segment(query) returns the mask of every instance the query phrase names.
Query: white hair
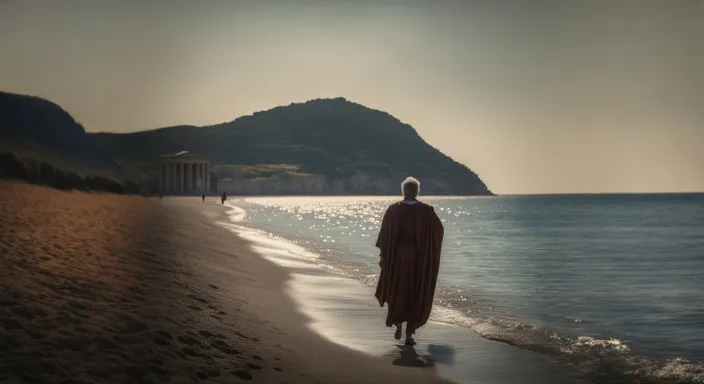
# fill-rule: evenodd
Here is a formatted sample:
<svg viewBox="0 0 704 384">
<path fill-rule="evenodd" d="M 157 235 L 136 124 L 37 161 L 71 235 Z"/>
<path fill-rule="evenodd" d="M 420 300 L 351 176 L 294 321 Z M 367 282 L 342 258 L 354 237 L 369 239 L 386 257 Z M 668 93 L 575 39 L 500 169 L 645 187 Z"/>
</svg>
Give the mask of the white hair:
<svg viewBox="0 0 704 384">
<path fill-rule="evenodd" d="M 413 177 L 408 177 L 401 182 L 401 186 L 402 194 L 405 190 L 406 185 L 411 184 L 415 185 L 418 193 L 419 191 L 420 193 L 420 181 Z"/>
</svg>

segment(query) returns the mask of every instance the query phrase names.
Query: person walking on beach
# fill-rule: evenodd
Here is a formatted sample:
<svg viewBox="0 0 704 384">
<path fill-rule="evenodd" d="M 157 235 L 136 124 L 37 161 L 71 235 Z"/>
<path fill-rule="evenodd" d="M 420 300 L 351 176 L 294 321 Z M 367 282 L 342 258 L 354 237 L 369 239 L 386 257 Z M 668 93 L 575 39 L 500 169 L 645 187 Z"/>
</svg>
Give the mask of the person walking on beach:
<svg viewBox="0 0 704 384">
<path fill-rule="evenodd" d="M 202 197 L 202 202 L 205 202 L 205 194 L 203 193 L 201 197 Z"/>
<path fill-rule="evenodd" d="M 444 228 L 433 207 L 417 200 L 420 189 L 420 183 L 416 178 L 408 177 L 401 184 L 404 199 L 389 206 L 384 215 L 376 243 L 376 247 L 381 251 L 379 265 L 381 269 L 375 295 L 381 307 L 387 304 L 388 310 L 386 321 L 386 327 L 396 326 L 394 337 L 399 340 L 402 334 L 402 323 L 406 322 L 405 345 L 416 345 L 413 336 L 416 330 L 426 324 L 431 312 L 440 263 L 440 257 L 444 233 Z"/>
<path fill-rule="evenodd" d="M 225 191 L 223 191 L 221 197 L 221 204 L 224 205 L 224 203 L 227 199 L 227 195 Z"/>
</svg>

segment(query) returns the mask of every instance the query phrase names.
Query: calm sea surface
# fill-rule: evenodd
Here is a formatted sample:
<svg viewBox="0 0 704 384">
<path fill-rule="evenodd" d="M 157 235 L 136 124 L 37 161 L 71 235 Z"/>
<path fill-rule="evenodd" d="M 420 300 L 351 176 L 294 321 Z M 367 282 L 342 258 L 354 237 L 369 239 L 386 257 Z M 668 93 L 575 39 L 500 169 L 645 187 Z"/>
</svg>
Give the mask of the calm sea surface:
<svg viewBox="0 0 704 384">
<path fill-rule="evenodd" d="M 485 337 L 568 359 L 611 359 L 619 369 L 656 376 L 661 371 L 693 381 L 704 380 L 704 194 L 684 195 L 591 195 L 460 198 L 425 198 L 425 202 L 434 205 L 445 226 L 445 237 L 434 319 L 461 325 Z M 378 252 L 373 246 L 384 210 L 395 198 L 363 197 L 296 197 L 292 198 L 250 198 L 234 203 L 248 212 L 244 224 L 273 233 L 302 245 L 318 256 L 314 262 L 370 285 L 376 284 Z"/>
</svg>

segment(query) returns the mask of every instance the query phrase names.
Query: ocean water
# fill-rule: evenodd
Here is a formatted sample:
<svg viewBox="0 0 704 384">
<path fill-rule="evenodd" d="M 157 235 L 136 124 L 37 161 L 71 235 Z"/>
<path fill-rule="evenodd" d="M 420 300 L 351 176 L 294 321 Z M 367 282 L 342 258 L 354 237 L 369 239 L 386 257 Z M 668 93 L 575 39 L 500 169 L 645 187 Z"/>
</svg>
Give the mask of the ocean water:
<svg viewBox="0 0 704 384">
<path fill-rule="evenodd" d="M 434 206 L 445 226 L 445 238 L 437 293 L 432 319 L 462 326 L 484 337 L 553 356 L 588 373 L 599 371 L 615 372 L 653 382 L 704 382 L 704 195 L 697 194 L 667 195 L 591 195 L 476 197 L 427 197 L 424 201 Z M 264 197 L 237 200 L 232 203 L 242 209 L 239 223 L 294 242 L 305 250 L 294 256 L 373 286 L 378 276 L 378 250 L 373 247 L 384 210 L 396 198 L 376 197 Z"/>
</svg>

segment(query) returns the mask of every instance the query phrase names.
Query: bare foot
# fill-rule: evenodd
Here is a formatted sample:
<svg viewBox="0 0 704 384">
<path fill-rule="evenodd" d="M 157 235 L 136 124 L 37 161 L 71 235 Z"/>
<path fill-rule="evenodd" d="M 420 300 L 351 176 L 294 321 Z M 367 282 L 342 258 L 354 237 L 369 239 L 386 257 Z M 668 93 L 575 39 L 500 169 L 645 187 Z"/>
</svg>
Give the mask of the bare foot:
<svg viewBox="0 0 704 384">
<path fill-rule="evenodd" d="M 409 346 L 416 345 L 416 344 L 415 340 L 411 337 L 407 337 L 405 341 L 405 345 Z"/>
<path fill-rule="evenodd" d="M 400 340 L 402 332 L 402 326 L 403 325 L 400 324 L 396 325 L 396 330 L 394 334 L 394 338 L 397 340 Z"/>
</svg>

